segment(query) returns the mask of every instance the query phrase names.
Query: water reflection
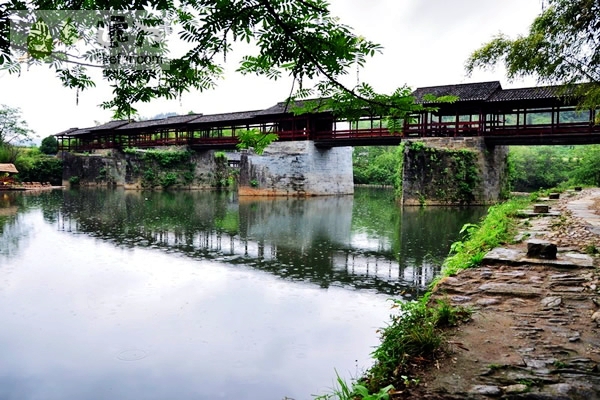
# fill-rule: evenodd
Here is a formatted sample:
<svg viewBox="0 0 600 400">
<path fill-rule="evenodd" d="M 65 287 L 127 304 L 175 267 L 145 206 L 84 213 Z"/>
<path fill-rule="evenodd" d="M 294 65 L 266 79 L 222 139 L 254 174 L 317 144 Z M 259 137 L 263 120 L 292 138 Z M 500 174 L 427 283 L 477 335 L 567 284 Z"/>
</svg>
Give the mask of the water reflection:
<svg viewBox="0 0 600 400">
<path fill-rule="evenodd" d="M 58 216 L 58 229 L 75 233 L 85 233 L 124 247 L 147 247 L 182 253 L 199 260 L 212 260 L 229 264 L 250 266 L 290 280 L 308 281 L 325 288 L 331 285 L 376 290 L 381 293 L 396 294 L 402 291 L 414 295 L 434 277 L 461 225 L 478 219 L 485 211 L 481 208 L 459 209 L 431 208 L 398 208 L 390 192 L 362 189 L 354 196 L 301 199 L 289 198 L 257 199 L 239 198 L 233 193 L 198 192 L 182 193 L 150 193 L 90 190 L 64 192 L 64 202 Z"/>
<path fill-rule="evenodd" d="M 284 399 L 309 399 L 313 393 L 322 393 L 333 385 L 334 368 L 346 379 L 371 365 L 369 353 L 378 342 L 376 330 L 386 323 L 389 312 L 388 298 L 414 282 L 417 286 L 429 279 L 466 217 L 471 223 L 482 210 L 399 209 L 388 192 L 358 191 L 354 198 L 240 200 L 226 193 L 141 193 L 95 190 L 47 192 L 39 195 L 11 194 L 0 201 L 0 318 L 2 325 L 0 332 L 0 399 L 34 400 L 109 399 Z"/>
</svg>

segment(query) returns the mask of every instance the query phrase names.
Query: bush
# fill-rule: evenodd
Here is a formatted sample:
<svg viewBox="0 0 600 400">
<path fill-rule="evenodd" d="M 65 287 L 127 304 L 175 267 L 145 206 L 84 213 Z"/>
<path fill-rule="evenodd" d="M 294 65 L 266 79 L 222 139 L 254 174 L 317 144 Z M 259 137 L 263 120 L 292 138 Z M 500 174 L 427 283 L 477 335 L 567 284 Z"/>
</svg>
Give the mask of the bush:
<svg viewBox="0 0 600 400">
<path fill-rule="evenodd" d="M 20 181 L 27 182 L 49 182 L 54 185 L 60 185 L 62 181 L 63 164 L 62 160 L 54 157 L 43 156 L 39 158 L 24 158 L 17 164 L 17 168 L 19 171 L 18 177 Z"/>
<path fill-rule="evenodd" d="M 160 177 L 160 185 L 165 189 L 177 184 L 178 180 L 177 176 L 175 173 L 171 172 L 167 172 Z"/>
<path fill-rule="evenodd" d="M 48 136 L 42 140 L 39 150 L 43 153 L 49 155 L 55 155 L 58 151 L 58 142 L 55 136 Z"/>
<path fill-rule="evenodd" d="M 431 361 L 442 351 L 445 343 L 442 328 L 455 325 L 461 320 L 468 319 L 471 314 L 470 310 L 460 307 L 454 307 L 445 301 L 438 301 L 436 305 L 428 305 L 429 295 L 418 301 L 408 302 L 401 300 L 394 300 L 394 307 L 399 311 L 391 317 L 391 324 L 381 330 L 381 345 L 372 353 L 375 363 L 361 381 L 366 384 L 369 391 L 374 392 L 387 385 L 392 385 L 397 388 L 408 385 L 411 381 L 408 377 L 411 372 L 412 365 L 416 360 L 425 361 Z"/>
</svg>

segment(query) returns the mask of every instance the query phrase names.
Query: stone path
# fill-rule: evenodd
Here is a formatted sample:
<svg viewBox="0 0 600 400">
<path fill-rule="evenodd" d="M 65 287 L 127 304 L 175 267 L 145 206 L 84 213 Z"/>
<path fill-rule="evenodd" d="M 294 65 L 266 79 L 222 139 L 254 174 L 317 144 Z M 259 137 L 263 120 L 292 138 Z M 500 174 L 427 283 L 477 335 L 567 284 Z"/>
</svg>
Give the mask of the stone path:
<svg viewBox="0 0 600 400">
<path fill-rule="evenodd" d="M 585 250 L 600 249 L 600 217 L 592 208 L 600 196 L 600 190 L 588 190 L 550 203 L 555 214 L 526 219 L 521 222 L 521 237 L 526 239 L 532 237 L 553 242 L 558 246 L 558 260 L 527 259 L 525 241 L 487 254 L 483 267 L 463 271 L 455 277 L 445 278 L 434 294 L 434 298 L 444 298 L 456 305 L 469 306 L 475 311 L 471 322 L 449 332 L 451 358 L 425 376 L 418 388 L 409 395 L 415 398 L 457 399 L 470 398 L 561 399 L 600 399 L 600 274 L 597 269 L 600 258 L 584 254 Z"/>
</svg>

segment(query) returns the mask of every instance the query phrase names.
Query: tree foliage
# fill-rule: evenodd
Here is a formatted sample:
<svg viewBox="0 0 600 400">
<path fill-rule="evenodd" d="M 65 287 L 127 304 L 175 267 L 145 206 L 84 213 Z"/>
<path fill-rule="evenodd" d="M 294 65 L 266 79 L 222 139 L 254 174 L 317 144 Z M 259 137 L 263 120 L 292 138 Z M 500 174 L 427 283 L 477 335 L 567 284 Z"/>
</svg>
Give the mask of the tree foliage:
<svg viewBox="0 0 600 400">
<path fill-rule="evenodd" d="M 401 179 L 403 146 L 367 146 L 363 147 L 355 147 L 353 154 L 353 164 L 354 184 L 360 184 L 387 185 L 397 188 Z"/>
<path fill-rule="evenodd" d="M 301 90 L 304 79 L 316 80 L 346 92 L 353 92 L 340 83 L 340 78 L 348 73 L 351 68 L 364 65 L 366 59 L 380 50 L 380 46 L 357 35 L 330 14 L 327 1 L 321 0 L 181 0 L 177 2 L 170 0 L 91 0 L 81 1 L 57 0 L 50 3 L 44 0 L 23 1 L 10 0 L 0 6 L 0 65 L 18 74 L 23 62 L 27 65 L 49 63 L 65 86 L 84 91 L 95 84 L 88 73 L 89 68 L 102 67 L 103 76 L 113 87 L 113 98 L 103 103 L 103 107 L 113 109 L 117 117 L 130 116 L 135 113 L 134 103 L 160 98 L 172 99 L 191 89 L 205 90 L 214 87 L 223 72 L 221 60 L 225 61 L 235 42 L 246 42 L 254 44 L 255 53 L 244 56 L 238 70 L 244 74 L 255 74 L 277 79 L 284 75 L 292 76 Z M 163 10 L 153 23 L 166 22 L 186 45 L 185 54 L 168 58 L 170 68 L 103 68 L 109 50 L 95 44 L 96 26 L 90 26 L 90 17 L 76 16 L 55 26 L 36 18 L 34 11 L 51 9 L 60 11 L 87 10 L 118 10 L 123 13 L 135 10 Z M 35 34 L 28 33 L 24 54 L 16 54 L 8 42 L 10 13 L 16 10 L 26 10 L 31 16 L 30 26 Z M 159 55 L 169 56 L 169 49 L 162 43 L 151 43 Z M 87 46 L 78 57 L 75 51 L 82 41 Z"/>
<path fill-rule="evenodd" d="M 600 145 L 586 145 L 584 146 L 536 146 L 528 147 L 514 146 L 510 148 L 510 180 L 514 191 L 533 191 L 558 187 L 581 185 L 600 185 Z"/>
<path fill-rule="evenodd" d="M 577 94 L 583 97 L 583 106 L 594 107 L 600 104 L 600 3 L 596 0 L 545 0 L 545 8 L 531 25 L 528 34 L 512 39 L 502 33 L 472 53 L 466 64 L 466 69 L 469 73 L 478 68 L 489 68 L 500 63 L 504 64 L 509 78 L 524 76 L 536 76 L 542 83 L 559 84 L 587 83 L 576 88 Z"/>
<path fill-rule="evenodd" d="M 278 139 L 278 135 L 274 133 L 268 133 L 264 134 L 257 129 L 252 129 L 248 130 L 243 130 L 238 132 L 238 141 L 237 148 L 241 150 L 242 149 L 246 149 L 253 148 L 256 154 L 261 155 L 264 151 L 267 146 L 273 142 Z"/>
<path fill-rule="evenodd" d="M 577 158 L 574 150 L 572 146 L 531 146 L 527 147 L 519 146 L 514 146 L 510 148 L 509 160 L 511 168 L 510 177 L 511 184 L 514 190 L 520 192 L 524 191 L 529 192 L 543 189 L 556 187 L 569 180 L 577 166 Z"/>
<path fill-rule="evenodd" d="M 236 42 L 252 43 L 252 53 L 243 57 L 238 69 L 243 74 L 261 75 L 275 80 L 285 75 L 294 78 L 289 99 L 324 98 L 321 102 L 297 111 L 302 112 L 328 109 L 341 118 L 355 119 L 358 113 L 387 116 L 390 131 L 397 132 L 406 116 L 422 107 L 415 105 L 409 87 L 403 87 L 388 95 L 376 93 L 370 85 L 358 82 L 354 87 L 343 85 L 343 77 L 363 66 L 368 58 L 381 51 L 381 46 L 358 35 L 330 14 L 328 1 L 324 0 L 171 0 L 30 0 L 9 0 L 0 6 L 0 66 L 18 74 L 23 65 L 50 64 L 65 87 L 74 88 L 77 93 L 95 85 L 89 73 L 90 68 L 101 68 L 104 79 L 113 87 L 112 98 L 102 103 L 102 107 L 114 110 L 114 118 L 130 118 L 137 113 L 136 104 L 159 98 L 174 99 L 193 89 L 203 91 L 214 87 L 223 74 L 223 65 Z M 151 54 L 160 57 L 161 62 L 140 68 L 124 65 L 108 68 L 106 62 L 114 54 L 108 46 L 97 44 L 98 25 L 94 22 L 107 16 L 95 10 L 109 10 L 113 13 L 133 15 L 151 27 L 164 26 L 176 32 L 185 49 L 182 55 L 170 55 L 168 41 L 154 38 L 143 29 L 129 27 L 127 32 Z M 13 24 L 13 32 L 27 39 L 20 47 L 10 46 L 8 23 L 14 10 L 26 10 L 20 17 L 28 22 L 22 26 Z M 72 19 L 69 12 L 89 10 L 89 14 L 73 13 Z M 305 87 L 306 81 L 311 81 L 310 87 Z"/>
<path fill-rule="evenodd" d="M 40 147 L 40 151 L 45 154 L 50 155 L 55 155 L 58 151 L 58 142 L 55 136 L 48 136 L 42 140 Z"/>
<path fill-rule="evenodd" d="M 30 141 L 34 132 L 28 128 L 26 121 L 23 120 L 21 116 L 21 112 L 19 108 L 14 108 L 4 105 L 0 105 L 0 146 L 10 145 Z"/>
</svg>

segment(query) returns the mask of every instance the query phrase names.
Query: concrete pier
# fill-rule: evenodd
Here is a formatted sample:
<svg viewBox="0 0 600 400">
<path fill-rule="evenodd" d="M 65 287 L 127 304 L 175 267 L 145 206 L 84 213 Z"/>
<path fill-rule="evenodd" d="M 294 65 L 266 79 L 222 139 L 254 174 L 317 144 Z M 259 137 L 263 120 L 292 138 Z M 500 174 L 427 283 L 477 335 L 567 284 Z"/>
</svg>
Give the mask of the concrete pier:
<svg viewBox="0 0 600 400">
<path fill-rule="evenodd" d="M 483 137 L 461 137 L 459 138 L 426 138 L 406 141 L 403 165 L 402 205 L 449 205 L 460 204 L 481 205 L 495 203 L 508 194 L 508 146 L 486 147 Z"/>
<path fill-rule="evenodd" d="M 239 195 L 244 196 L 294 196 L 298 197 L 332 195 L 345 195 L 354 194 L 352 162 L 352 147 L 317 148 L 313 141 L 275 142 L 268 146 L 262 155 L 257 155 L 250 151 L 243 153 L 240 160 Z"/>
</svg>

